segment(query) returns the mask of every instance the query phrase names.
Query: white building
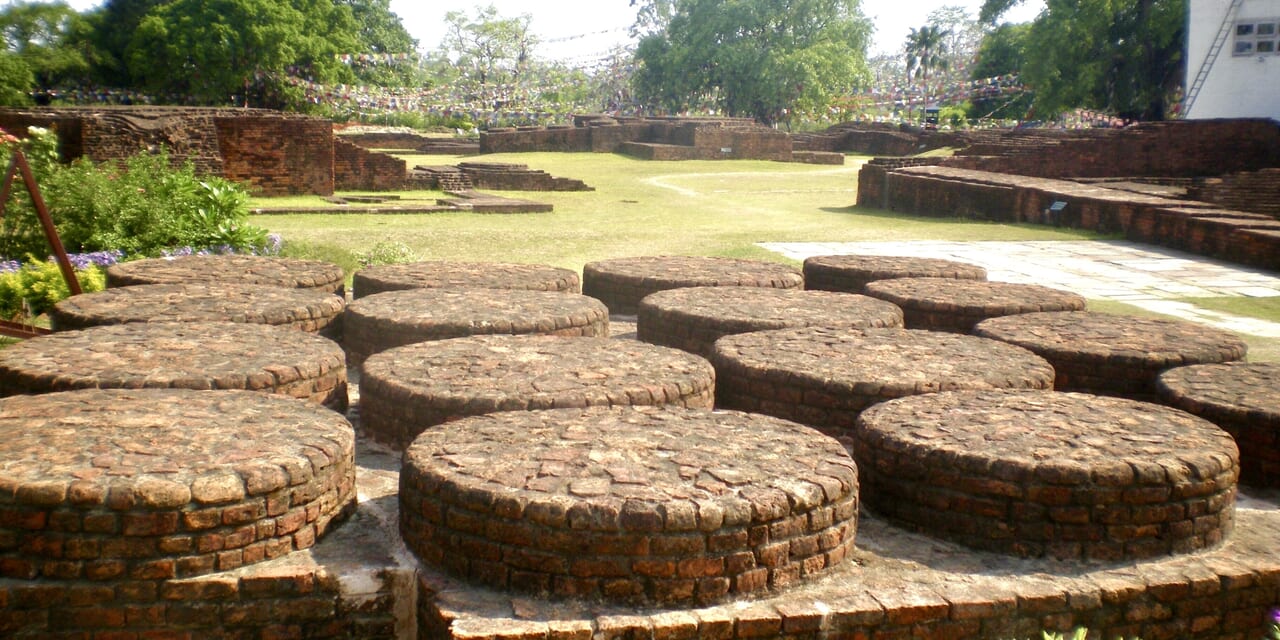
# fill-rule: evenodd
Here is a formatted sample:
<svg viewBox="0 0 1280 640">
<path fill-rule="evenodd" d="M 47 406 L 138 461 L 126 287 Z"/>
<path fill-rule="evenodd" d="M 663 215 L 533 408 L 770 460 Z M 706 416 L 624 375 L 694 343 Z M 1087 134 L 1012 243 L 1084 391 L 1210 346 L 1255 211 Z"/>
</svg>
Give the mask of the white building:
<svg viewBox="0 0 1280 640">
<path fill-rule="evenodd" d="M 1189 0 L 1185 118 L 1194 119 L 1265 117 L 1280 120 L 1280 0 Z"/>
</svg>

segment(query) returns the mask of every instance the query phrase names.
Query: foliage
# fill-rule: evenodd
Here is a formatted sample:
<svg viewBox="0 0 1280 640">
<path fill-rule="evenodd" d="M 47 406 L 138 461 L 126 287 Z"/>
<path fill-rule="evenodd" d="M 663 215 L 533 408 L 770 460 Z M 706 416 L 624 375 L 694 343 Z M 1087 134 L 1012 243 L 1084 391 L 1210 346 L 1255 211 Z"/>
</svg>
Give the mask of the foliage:
<svg viewBox="0 0 1280 640">
<path fill-rule="evenodd" d="M 87 36 L 87 26 L 83 17 L 65 2 L 20 2 L 9 5 L 0 12 L 0 33 L 6 49 L 24 62 L 32 74 L 37 87 L 44 91 L 83 79 L 90 66 L 82 50 L 77 45 Z"/>
<path fill-rule="evenodd" d="M 27 106 L 31 101 L 28 95 L 34 86 L 34 76 L 25 62 L 17 55 L 4 50 L 0 55 L 0 106 Z"/>
<path fill-rule="evenodd" d="M 378 64 L 357 66 L 354 71 L 360 82 L 385 86 L 420 86 L 428 81 L 422 73 L 416 57 L 417 42 L 405 28 L 399 16 L 391 11 L 390 0 L 334 0 L 335 6 L 349 6 L 357 30 L 356 35 L 359 43 L 356 50 L 344 53 L 395 54 L 406 54 L 409 61 L 405 64 Z"/>
<path fill-rule="evenodd" d="M 1024 65 L 1025 55 L 1031 35 L 1031 24 L 1003 24 L 990 33 L 983 41 L 970 76 L 973 80 L 995 77 L 1018 73 Z M 974 98 L 970 111 L 970 118 L 1022 119 L 1031 108 L 1031 94 L 1023 93 L 1014 97 L 1000 96 L 993 98 Z"/>
<path fill-rule="evenodd" d="M 767 124 L 789 119 L 792 113 L 809 114 L 826 110 L 836 97 L 846 95 L 869 80 L 865 55 L 871 26 L 860 12 L 857 0 L 799 0 L 783 4 L 765 0 L 675 0 L 671 19 L 662 31 L 643 37 L 636 50 L 638 65 L 634 86 L 638 98 L 671 111 L 684 111 L 708 103 L 729 116 L 753 116 Z"/>
<path fill-rule="evenodd" d="M 174 101 L 201 104 L 226 104 L 229 99 L 241 104 L 270 107 L 300 106 L 304 103 L 300 91 L 283 82 L 284 75 L 299 75 L 318 82 L 333 82 L 352 79 L 352 72 L 335 57 L 356 50 L 360 44 L 350 5 L 335 6 L 332 0 L 176 0 L 155 7 L 142 18 L 124 53 L 128 72 L 141 89 Z"/>
<path fill-rule="evenodd" d="M 450 11 L 445 16 L 447 30 L 440 51 L 452 64 L 461 76 L 482 85 L 516 82 L 526 70 L 537 40 L 530 30 L 532 18 L 528 13 L 515 18 L 500 17 L 494 5 L 477 9 L 474 18 L 469 18 L 463 11 Z"/>
<path fill-rule="evenodd" d="M 907 58 L 906 65 L 908 77 L 914 75 L 915 79 L 920 80 L 926 103 L 930 102 L 930 92 L 929 83 L 930 71 L 942 71 L 949 68 L 950 63 L 946 55 L 950 31 L 943 31 L 938 25 L 931 24 L 911 29 L 905 45 Z"/>
<path fill-rule="evenodd" d="M 238 186 L 218 178 L 198 178 L 189 163 L 175 169 L 166 153 L 140 153 L 128 159 L 122 167 L 95 164 L 83 159 L 67 166 L 59 164 L 55 136 L 47 130 L 32 128 L 26 142 L 8 141 L 7 146 L 22 145 L 65 247 L 71 252 L 117 250 L 133 255 L 158 255 L 163 249 L 182 246 L 203 247 L 226 245 L 243 250 L 266 244 L 266 230 L 246 224 L 248 195 Z M 0 224 L 0 256 L 45 255 L 50 249 L 26 190 L 15 188 Z"/>
<path fill-rule="evenodd" d="M 420 259 L 417 253 L 405 244 L 397 241 L 383 241 L 376 244 L 369 250 L 356 252 L 355 256 L 362 267 L 414 262 Z"/>
<path fill-rule="evenodd" d="M 33 260 L 15 271 L 0 272 L 0 318 L 8 320 L 30 319 L 42 314 L 58 302 L 70 296 L 70 291 L 59 266 L 54 261 L 39 261 Z M 77 279 L 84 292 L 102 291 L 106 284 L 106 271 L 97 265 L 89 265 L 76 270 Z"/>
<path fill-rule="evenodd" d="M 1162 119 L 1168 115 L 1171 98 L 1181 83 L 1184 55 L 1186 0 L 1047 0 L 1045 9 L 1034 22 L 1024 48 L 1023 81 L 1035 91 L 1034 108 L 1041 117 L 1049 117 L 1074 108 L 1086 108 L 1115 114 L 1125 118 L 1148 120 Z M 1009 0 L 987 0 L 981 14 L 986 17 L 996 16 L 1015 3 Z"/>
</svg>

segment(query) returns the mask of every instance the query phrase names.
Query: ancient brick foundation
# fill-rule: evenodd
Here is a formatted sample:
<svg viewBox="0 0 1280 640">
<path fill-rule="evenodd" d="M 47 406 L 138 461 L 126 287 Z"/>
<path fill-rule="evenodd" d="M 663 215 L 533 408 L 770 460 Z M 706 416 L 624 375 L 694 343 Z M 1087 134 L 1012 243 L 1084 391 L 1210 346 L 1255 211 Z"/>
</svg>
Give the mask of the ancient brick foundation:
<svg viewBox="0 0 1280 640">
<path fill-rule="evenodd" d="M 392 191 L 406 187 L 406 162 L 389 155 L 375 152 L 341 138 L 335 138 L 334 143 L 334 166 L 335 188 L 341 190 Z"/>
<path fill-rule="evenodd" d="M 481 135 L 481 153 L 548 151 L 623 153 L 644 159 L 658 160 L 757 159 L 792 162 L 792 143 L 789 135 L 741 118 L 711 119 L 694 119 L 688 118 L 620 119 L 597 117 L 578 117 L 573 127 L 494 129 Z"/>
<path fill-rule="evenodd" d="M 105 108 L 0 109 L 0 127 L 21 136 L 29 126 L 50 127 L 57 132 L 61 152 L 66 161 L 85 156 L 97 162 L 119 161 L 141 150 L 168 149 L 174 162 L 191 161 L 197 172 L 248 184 L 253 192 L 261 195 L 332 194 L 334 187 L 334 149 L 331 123 L 319 118 L 255 109 L 127 107 Z"/>
</svg>

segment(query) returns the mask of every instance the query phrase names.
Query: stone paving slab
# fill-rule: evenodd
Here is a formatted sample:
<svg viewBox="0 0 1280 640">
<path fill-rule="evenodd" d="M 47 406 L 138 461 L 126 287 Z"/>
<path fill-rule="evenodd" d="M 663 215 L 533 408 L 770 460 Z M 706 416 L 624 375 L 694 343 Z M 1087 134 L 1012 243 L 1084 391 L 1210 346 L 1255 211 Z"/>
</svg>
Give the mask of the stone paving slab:
<svg viewBox="0 0 1280 640">
<path fill-rule="evenodd" d="M 988 269 L 988 280 L 1042 285 L 1072 291 L 1088 298 L 1124 302 L 1144 309 L 1240 333 L 1269 338 L 1280 338 L 1280 323 L 1223 314 L 1175 300 L 1190 297 L 1280 297 L 1280 273 L 1249 268 L 1188 253 L 1126 241 L 955 242 L 949 241 L 909 241 L 901 242 L 762 243 L 758 246 L 799 261 L 814 256 L 848 254 L 939 258 L 971 263 Z"/>
</svg>

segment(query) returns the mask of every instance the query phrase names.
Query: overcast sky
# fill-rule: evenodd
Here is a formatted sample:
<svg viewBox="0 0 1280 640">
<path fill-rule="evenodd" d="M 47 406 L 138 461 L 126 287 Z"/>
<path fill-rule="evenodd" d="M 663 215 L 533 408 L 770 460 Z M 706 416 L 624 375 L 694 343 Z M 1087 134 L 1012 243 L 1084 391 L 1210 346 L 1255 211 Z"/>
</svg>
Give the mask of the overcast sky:
<svg viewBox="0 0 1280 640">
<path fill-rule="evenodd" d="M 585 61 L 601 57 L 614 47 L 628 42 L 627 29 L 634 21 L 635 11 L 628 0 L 596 0 L 590 3 L 565 2 L 558 0 L 391 0 L 391 9 L 402 18 L 407 30 L 418 40 L 421 49 L 436 49 L 444 32 L 443 17 L 447 12 L 457 10 L 473 13 L 476 6 L 494 5 L 501 16 L 512 17 L 531 14 L 533 30 L 543 42 L 538 51 L 542 57 Z M 975 16 L 982 0 L 862 0 L 863 13 L 873 20 L 876 28 L 871 54 L 898 52 L 911 28 L 923 26 L 929 13 L 942 6 L 962 6 Z M 1043 0 L 1026 0 L 1005 17 L 1008 22 L 1022 22 L 1032 20 L 1044 6 Z M 70 4 L 79 11 L 101 5 L 101 0 L 70 0 Z M 13 0 L 0 0 L 0 6 L 9 5 Z"/>
</svg>

